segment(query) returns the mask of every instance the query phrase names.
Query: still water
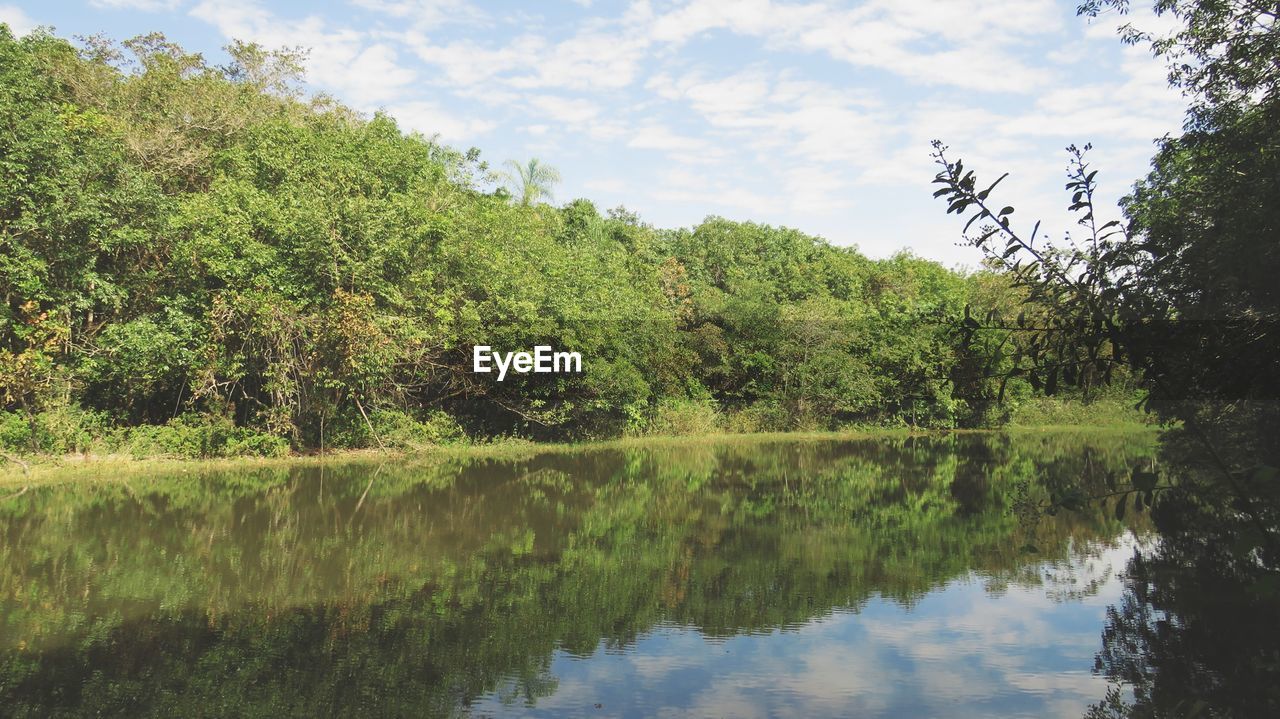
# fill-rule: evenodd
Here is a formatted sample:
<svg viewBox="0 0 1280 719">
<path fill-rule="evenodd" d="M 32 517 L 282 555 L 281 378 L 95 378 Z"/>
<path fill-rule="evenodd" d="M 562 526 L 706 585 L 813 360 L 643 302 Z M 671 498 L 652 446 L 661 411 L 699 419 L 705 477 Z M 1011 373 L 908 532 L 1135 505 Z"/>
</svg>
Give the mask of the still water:
<svg viewBox="0 0 1280 719">
<path fill-rule="evenodd" d="M 1108 605 L 1117 601 L 1126 560 L 1152 536 L 1141 514 L 1120 519 L 1105 504 L 1038 517 L 1026 508 L 1078 489 L 1096 493 L 1152 460 L 1153 436 L 1058 433 L 640 445 L 502 459 L 445 459 L 287 466 L 156 476 L 117 476 L 39 488 L 0 501 L 0 716 L 562 716 L 609 717 L 1079 716 L 1106 692 L 1106 681 L 1092 672 Z"/>
</svg>

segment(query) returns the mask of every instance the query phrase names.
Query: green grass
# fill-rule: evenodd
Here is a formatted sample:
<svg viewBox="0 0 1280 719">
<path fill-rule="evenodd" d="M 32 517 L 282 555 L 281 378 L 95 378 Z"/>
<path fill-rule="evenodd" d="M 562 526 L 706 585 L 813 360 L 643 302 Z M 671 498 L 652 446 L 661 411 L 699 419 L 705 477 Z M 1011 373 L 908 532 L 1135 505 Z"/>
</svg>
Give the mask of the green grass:
<svg viewBox="0 0 1280 719">
<path fill-rule="evenodd" d="M 1013 411 L 1008 424 L 1009 428 L 1062 426 L 1085 427 L 1128 426 L 1147 426 L 1153 423 L 1153 417 L 1135 407 L 1136 399 L 1117 397 L 1102 398 L 1086 403 L 1077 399 L 1065 399 L 1054 397 L 1040 397 L 1025 401 Z"/>
<path fill-rule="evenodd" d="M 26 468 L 8 460 L 0 470 L 0 488 L 21 491 L 22 487 L 73 481 L 112 481 L 126 475 L 132 477 L 244 468 L 366 461 L 472 458 L 516 460 L 549 453 L 566 453 L 639 447 L 671 447 L 709 445 L 744 445 L 777 442 L 807 442 L 959 434 L 1015 432 L 1152 432 L 1158 429 L 1150 424 L 1113 424 L 1019 426 L 1001 429 L 933 430 L 902 428 L 868 428 L 833 431 L 815 431 L 644 436 L 571 443 L 542 443 L 519 439 L 502 439 L 480 444 L 426 446 L 410 449 L 364 449 L 272 457 L 234 457 L 207 459 L 188 459 L 168 457 L 140 458 L 129 454 L 77 455 L 25 458 Z"/>
</svg>

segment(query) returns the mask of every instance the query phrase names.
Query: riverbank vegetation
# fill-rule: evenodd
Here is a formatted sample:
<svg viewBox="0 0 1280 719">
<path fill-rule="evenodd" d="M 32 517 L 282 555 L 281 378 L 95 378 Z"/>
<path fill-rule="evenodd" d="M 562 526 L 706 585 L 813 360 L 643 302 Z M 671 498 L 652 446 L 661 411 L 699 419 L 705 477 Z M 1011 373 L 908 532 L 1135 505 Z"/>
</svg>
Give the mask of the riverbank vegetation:
<svg viewBox="0 0 1280 719">
<path fill-rule="evenodd" d="M 662 231 L 621 207 L 605 212 L 582 198 L 556 207 L 544 203 L 557 176 L 553 168 L 530 160 L 504 176 L 479 157 L 402 130 L 390 116 L 361 117 L 329 98 L 301 94 L 300 55 L 234 43 L 220 66 L 152 34 L 117 45 L 97 38 L 78 46 L 38 31 L 19 40 L 0 30 L 0 285 L 0 449 L 7 455 L 89 453 L 213 457 L 341 448 L 406 446 L 506 436 L 568 440 L 660 433 L 826 429 L 854 425 L 966 427 L 999 425 L 1037 390 L 1025 378 L 997 379 L 991 348 L 971 343 L 963 322 L 999 310 L 1015 316 L 1024 298 L 1005 272 L 957 272 L 906 253 L 878 261 L 795 230 L 710 218 L 694 228 Z M 469 370 L 474 343 L 511 351 L 546 344 L 583 354 L 583 375 L 510 377 L 503 384 Z"/>
<path fill-rule="evenodd" d="M 750 433 L 710 432 L 629 436 L 586 442 L 545 442 L 516 437 L 493 438 L 483 441 L 440 442 L 381 448 L 362 448 L 275 454 L 241 453 L 216 457 L 174 453 L 98 453 L 12 457 L 13 463 L 0 469 L 0 497 L 43 485 L 108 480 L 123 475 L 139 479 L 207 472 L 254 471 L 265 468 L 305 467 L 322 464 L 333 466 L 388 461 L 422 463 L 445 461 L 519 461 L 534 457 L 616 450 L 622 451 L 653 448 L 748 447 L 784 442 L 803 444 L 844 441 L 896 441 L 907 438 L 936 440 L 974 435 L 995 438 L 1033 435 L 1070 436 L 1086 441 L 1102 441 L 1109 437 L 1155 438 L 1161 429 L 1126 405 L 1122 408 L 1104 399 L 1086 404 L 1053 404 L 1050 412 L 1036 402 L 1030 405 L 1031 422 L 1016 418 L 1002 429 L 934 430 L 905 427 L 870 427 L 835 430 Z"/>
</svg>

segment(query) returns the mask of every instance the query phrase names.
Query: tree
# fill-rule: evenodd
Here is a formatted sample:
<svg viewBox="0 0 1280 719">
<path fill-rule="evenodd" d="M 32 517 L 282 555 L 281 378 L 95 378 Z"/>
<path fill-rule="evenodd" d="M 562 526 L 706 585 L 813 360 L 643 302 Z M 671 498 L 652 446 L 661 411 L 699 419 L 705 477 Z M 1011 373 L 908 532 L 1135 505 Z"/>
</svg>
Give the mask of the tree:
<svg viewBox="0 0 1280 719">
<path fill-rule="evenodd" d="M 742 428 L 835 427 L 852 422 L 897 421 L 905 411 L 932 427 L 967 421 L 956 380 L 954 332 L 937 320 L 963 307 L 969 292 L 962 276 L 918 257 L 876 261 L 795 230 L 710 218 L 689 231 L 656 231 L 623 207 L 602 213 L 587 200 L 528 211 L 549 198 L 559 173 L 538 159 L 508 165 L 513 193 L 484 191 L 494 177 L 473 148 L 465 153 L 403 130 L 383 112 L 367 118 L 330 100 L 299 95 L 302 52 L 233 43 L 220 67 L 154 33 L 120 43 L 93 37 L 78 47 L 43 32 L 18 40 L 0 28 L 0 176 L 0 417 L 19 424 L 64 410 L 102 417 L 94 432 L 118 422 L 131 429 L 103 436 L 101 450 L 115 450 L 139 426 L 203 420 L 289 438 L 294 446 L 359 446 L 404 427 L 419 437 L 441 413 L 473 435 L 511 434 L 560 439 L 611 436 L 649 409 L 693 400 L 704 410 L 743 412 Z M 473 343 L 515 351 L 543 344 L 581 352 L 589 369 L 578 375 L 485 381 L 470 371 Z M 52 451 L 53 444 L 22 443 L 20 451 Z"/>
<path fill-rule="evenodd" d="M 1181 22 L 1180 27 L 1165 35 L 1158 36 L 1126 23 L 1119 31 L 1125 44 L 1149 43 L 1155 57 L 1168 60 L 1170 85 L 1185 89 L 1192 99 L 1187 121 L 1192 124 L 1224 112 L 1233 112 L 1275 99 L 1280 86 L 1280 29 L 1277 25 L 1280 8 L 1275 2 L 1266 0 L 1155 0 L 1153 9 L 1158 16 L 1171 15 Z M 1108 9 L 1127 15 L 1131 0 L 1084 0 L 1078 7 L 1078 15 L 1093 17 Z"/>
<path fill-rule="evenodd" d="M 1009 275 L 1029 306 L 1043 311 L 1022 313 L 1014 324 L 995 316 L 963 318 L 968 335 L 1013 327 L 1021 339 L 1012 343 L 1010 376 L 1024 375 L 1045 391 L 1109 378 L 1115 365 L 1131 368 L 1148 392 L 1148 407 L 1175 426 L 1167 434 L 1166 452 L 1175 468 L 1174 493 L 1156 496 L 1146 490 L 1144 505 L 1161 496 L 1191 497 L 1187 504 L 1216 508 L 1240 521 L 1230 547 L 1274 575 L 1280 563 L 1280 445 L 1274 440 L 1280 430 L 1280 302 L 1273 279 L 1280 273 L 1280 184 L 1280 95 L 1274 90 L 1280 58 L 1274 7 L 1254 3 L 1159 1 L 1156 7 L 1185 21 L 1185 28 L 1153 43 L 1155 54 L 1172 58 L 1171 82 L 1191 94 L 1185 135 L 1163 140 L 1150 172 L 1120 204 L 1129 222 L 1101 222 L 1093 204 L 1097 176 L 1074 145 L 1067 189 L 1084 230 L 1084 242 L 1050 243 L 1037 222 L 1029 231 L 1013 222 L 1014 207 L 994 201 L 993 192 L 1007 174 L 987 186 L 935 141 L 937 196 L 948 201 L 948 211 L 969 217 L 964 229 L 979 226 L 967 239 Z M 1104 5 L 1127 11 L 1126 2 L 1085 3 L 1080 12 L 1091 15 Z M 1176 533 L 1186 529 L 1171 517 L 1161 527 Z M 1236 58 L 1245 46 L 1263 57 Z M 1144 37 L 1129 31 L 1125 38 L 1133 43 Z"/>
<path fill-rule="evenodd" d="M 522 206 L 531 206 L 543 199 L 552 200 L 552 189 L 561 179 L 558 170 L 536 158 L 530 158 L 524 165 L 514 160 L 508 160 L 506 165 L 511 170 L 503 175 L 514 197 L 518 198 L 518 204 Z"/>
</svg>

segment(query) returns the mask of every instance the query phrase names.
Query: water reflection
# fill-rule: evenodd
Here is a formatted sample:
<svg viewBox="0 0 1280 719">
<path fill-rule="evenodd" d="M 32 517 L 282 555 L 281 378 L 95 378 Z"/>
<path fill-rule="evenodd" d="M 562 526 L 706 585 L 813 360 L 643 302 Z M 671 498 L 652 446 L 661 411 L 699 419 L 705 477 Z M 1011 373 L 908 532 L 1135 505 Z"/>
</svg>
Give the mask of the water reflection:
<svg viewBox="0 0 1280 719">
<path fill-rule="evenodd" d="M 947 583 L 908 606 L 896 600 L 874 596 L 855 611 L 840 608 L 801 624 L 713 639 L 691 627 L 662 624 L 641 635 L 623 651 L 603 645 L 585 658 L 557 651 L 547 673 L 556 680 L 556 692 L 532 704 L 512 680 L 474 706 L 480 715 L 561 716 L 815 717 L 860 716 L 1046 716 L 1079 717 L 1087 704 L 1096 699 L 1106 682 L 1089 672 L 1106 606 L 1119 598 L 1118 582 L 1102 581 L 1097 591 L 1066 602 L 1046 602 L 1044 587 L 993 585 L 990 578 L 973 574 Z M 1071 583 L 1083 588 L 1122 567 L 1137 541 L 1131 534 L 1112 545 L 1096 545 L 1054 569 L 1075 575 Z"/>
<path fill-rule="evenodd" d="M 1255 545 L 1256 533 L 1240 512 L 1191 492 L 1178 492 L 1157 507 L 1153 515 L 1161 528 L 1161 542 L 1136 552 L 1125 568 L 1122 596 L 1108 609 L 1102 646 L 1096 657 L 1096 670 L 1116 685 L 1107 700 L 1094 706 L 1089 716 L 1110 719 L 1149 717 L 1270 717 L 1280 715 L 1280 575 Z"/>
<path fill-rule="evenodd" d="M 1079 715 L 1104 682 L 1088 673 L 1107 605 L 1121 598 L 1115 574 L 1146 528 L 1140 515 L 1123 524 L 1109 511 L 1089 507 L 1020 525 L 1014 505 L 1073 487 L 1104 489 L 1108 479 L 1148 460 L 1151 437 L 1059 434 L 639 447 L 496 461 L 428 460 L 395 467 L 361 464 L 112 481 L 31 491 L 0 506 L 0 704 L 12 716 L 89 715 L 167 716 L 532 715 L 648 716 L 665 713 L 725 716 L 969 715 Z"/>
</svg>

